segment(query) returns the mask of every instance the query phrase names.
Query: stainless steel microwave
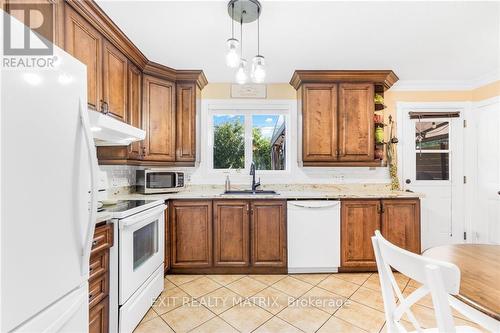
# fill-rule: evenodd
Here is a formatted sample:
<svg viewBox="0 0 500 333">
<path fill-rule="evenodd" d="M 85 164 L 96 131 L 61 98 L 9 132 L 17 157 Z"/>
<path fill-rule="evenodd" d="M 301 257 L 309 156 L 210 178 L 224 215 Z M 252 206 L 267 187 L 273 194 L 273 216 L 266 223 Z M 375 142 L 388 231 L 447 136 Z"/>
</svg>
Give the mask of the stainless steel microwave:
<svg viewBox="0 0 500 333">
<path fill-rule="evenodd" d="M 168 193 L 177 192 L 185 187 L 184 178 L 184 172 L 170 171 L 159 169 L 144 169 L 136 171 L 136 191 L 143 194 Z"/>
</svg>

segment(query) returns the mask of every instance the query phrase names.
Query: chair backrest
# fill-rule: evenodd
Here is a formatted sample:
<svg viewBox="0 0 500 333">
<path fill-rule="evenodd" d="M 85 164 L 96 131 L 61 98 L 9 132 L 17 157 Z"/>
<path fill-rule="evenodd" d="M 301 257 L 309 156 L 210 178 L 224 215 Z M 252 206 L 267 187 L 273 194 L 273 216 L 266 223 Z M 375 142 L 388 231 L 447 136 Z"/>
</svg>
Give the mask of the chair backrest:
<svg viewBox="0 0 500 333">
<path fill-rule="evenodd" d="M 397 247 L 385 239 L 377 229 L 372 239 L 382 291 L 388 332 L 406 332 L 406 329 L 398 322 L 405 313 L 410 321 L 418 332 L 423 331 L 411 310 L 410 307 L 430 292 L 432 297 L 439 332 L 455 332 L 455 328 L 448 299 L 448 294 L 454 295 L 458 293 L 460 284 L 460 271 L 456 265 L 421 256 Z M 397 285 L 392 268 L 423 285 L 405 298 Z M 400 303 L 396 303 L 396 296 Z"/>
</svg>

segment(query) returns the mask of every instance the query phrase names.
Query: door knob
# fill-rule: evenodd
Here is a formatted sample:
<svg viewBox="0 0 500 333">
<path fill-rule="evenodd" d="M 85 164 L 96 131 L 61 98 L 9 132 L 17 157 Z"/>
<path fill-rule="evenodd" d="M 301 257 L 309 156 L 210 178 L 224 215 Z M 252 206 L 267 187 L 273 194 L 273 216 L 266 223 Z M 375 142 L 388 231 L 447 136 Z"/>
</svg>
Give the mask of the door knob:
<svg viewBox="0 0 500 333">
<path fill-rule="evenodd" d="M 500 191 L 498 191 L 497 194 L 500 195 Z"/>
<path fill-rule="evenodd" d="M 411 182 L 411 180 L 410 179 L 406 179 L 405 182 L 406 184 L 410 184 Z"/>
</svg>

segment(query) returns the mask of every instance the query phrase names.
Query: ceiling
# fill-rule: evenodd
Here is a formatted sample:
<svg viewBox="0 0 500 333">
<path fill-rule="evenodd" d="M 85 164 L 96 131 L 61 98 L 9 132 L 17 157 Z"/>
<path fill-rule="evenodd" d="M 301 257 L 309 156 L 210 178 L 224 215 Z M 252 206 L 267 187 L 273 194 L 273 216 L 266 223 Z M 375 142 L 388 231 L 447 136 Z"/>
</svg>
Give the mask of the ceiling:
<svg viewBox="0 0 500 333">
<path fill-rule="evenodd" d="M 403 82 L 469 82 L 499 72 L 500 2 L 336 2 L 314 1 L 262 1 L 263 8 L 261 18 L 261 54 L 265 56 L 268 66 L 266 83 L 289 82 L 294 69 L 393 69 Z M 230 38 L 230 22 L 225 1 L 122 1 L 98 0 L 99 5 L 150 60 L 178 69 L 203 69 L 210 82 L 234 82 L 234 70 L 225 66 L 226 39 Z M 250 60 L 256 53 L 256 22 L 243 26 L 244 36 L 244 57 Z"/>
</svg>

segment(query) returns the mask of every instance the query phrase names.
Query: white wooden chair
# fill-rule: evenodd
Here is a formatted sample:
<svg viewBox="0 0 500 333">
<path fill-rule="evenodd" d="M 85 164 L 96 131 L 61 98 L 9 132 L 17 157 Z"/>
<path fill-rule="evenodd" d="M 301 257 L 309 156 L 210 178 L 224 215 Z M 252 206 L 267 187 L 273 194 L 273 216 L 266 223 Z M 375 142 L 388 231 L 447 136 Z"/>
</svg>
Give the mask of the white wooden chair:
<svg viewBox="0 0 500 333">
<path fill-rule="evenodd" d="M 377 230 L 372 238 L 383 297 L 387 331 L 391 333 L 396 332 L 408 332 L 399 321 L 406 312 L 407 317 L 417 332 L 444 332 L 448 333 L 461 332 L 481 332 L 475 328 L 466 326 L 455 326 L 448 298 L 448 294 L 455 295 L 459 292 L 460 278 L 460 269 L 452 263 L 443 262 L 421 256 L 397 247 L 382 237 L 381 233 Z M 414 304 L 429 293 L 431 294 L 438 328 L 422 329 L 410 308 Z M 391 268 L 393 268 L 423 285 L 405 298 L 397 284 Z M 400 302 L 396 304 L 396 297 Z"/>
</svg>

